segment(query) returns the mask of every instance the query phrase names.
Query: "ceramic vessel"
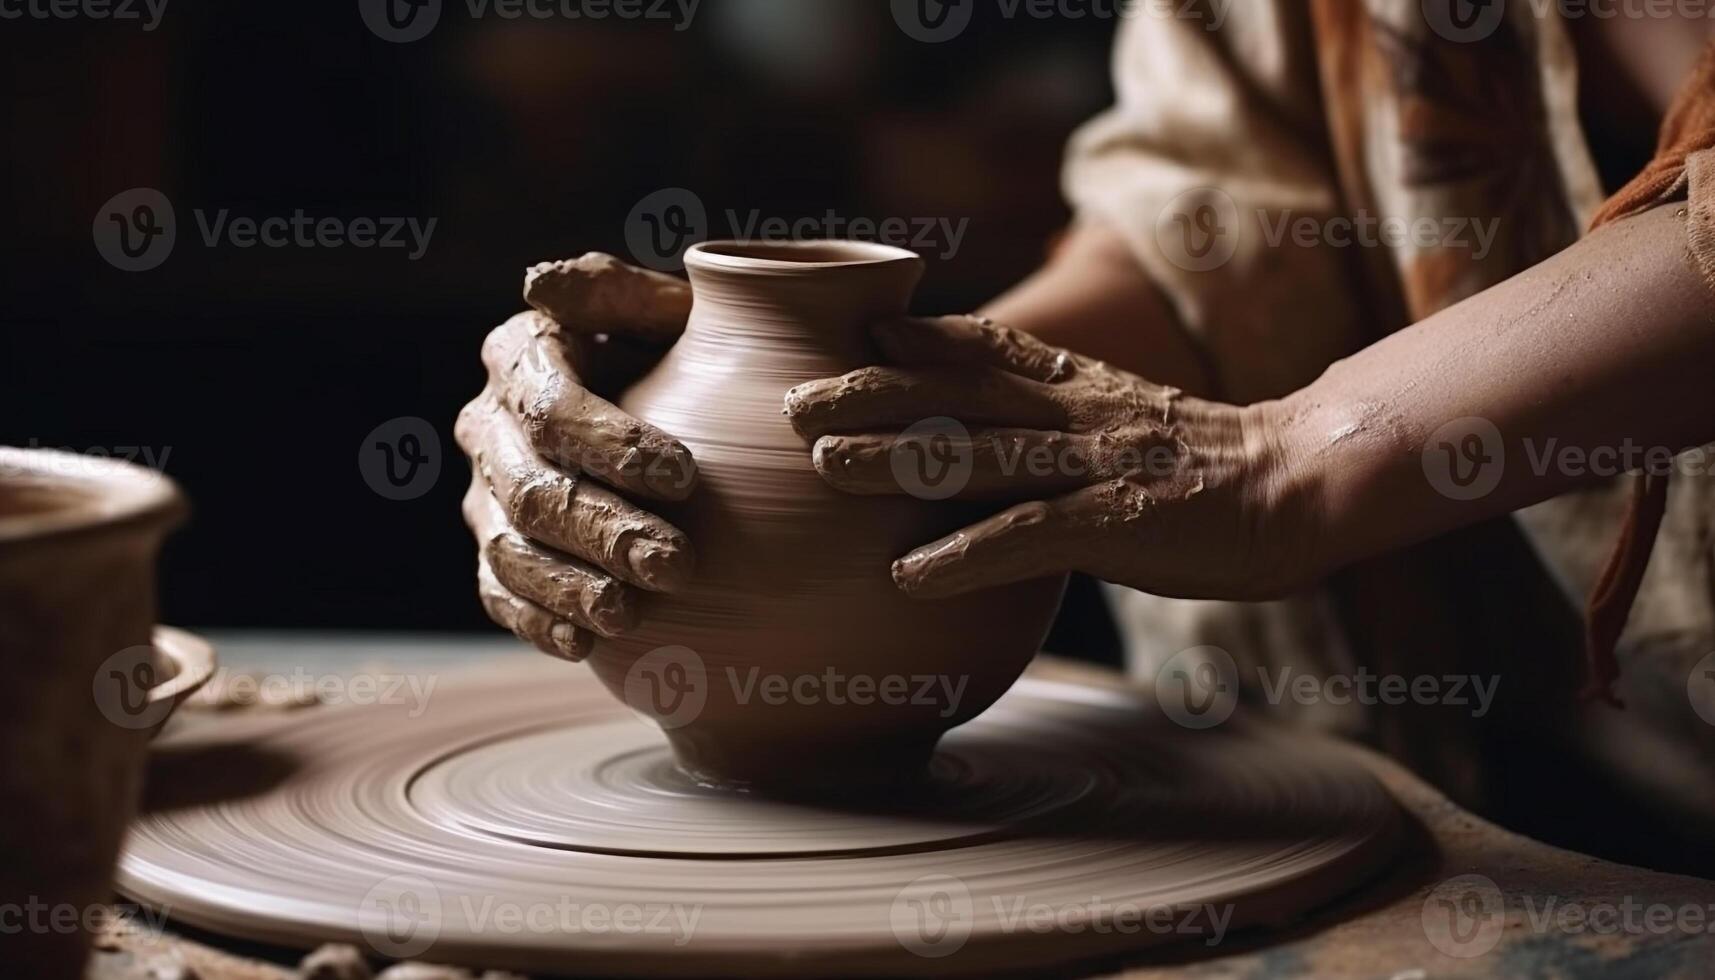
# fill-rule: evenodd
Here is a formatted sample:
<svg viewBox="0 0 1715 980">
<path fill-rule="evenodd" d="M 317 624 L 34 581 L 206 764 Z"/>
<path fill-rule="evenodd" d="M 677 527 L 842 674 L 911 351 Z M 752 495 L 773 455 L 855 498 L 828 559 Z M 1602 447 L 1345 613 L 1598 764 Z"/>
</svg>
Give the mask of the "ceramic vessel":
<svg viewBox="0 0 1715 980">
<path fill-rule="evenodd" d="M 1016 680 L 1043 640 L 1064 589 L 1063 575 L 944 600 L 908 599 L 891 581 L 890 564 L 905 553 L 982 515 L 967 505 L 899 497 L 854 497 L 830 489 L 812 468 L 809 447 L 783 415 L 784 394 L 800 383 L 879 363 L 866 329 L 875 319 L 904 313 L 924 268 L 920 258 L 905 250 L 851 241 L 785 244 L 703 243 L 685 258 L 695 300 L 686 333 L 659 365 L 626 395 L 621 407 L 684 441 L 699 464 L 699 487 L 686 503 L 658 508 L 688 533 L 698 550 L 698 572 L 689 590 L 670 598 L 652 597 L 639 631 L 599 644 L 590 662 L 605 686 L 664 728 L 681 768 L 708 782 L 789 786 L 912 778 L 921 772 L 942 733 L 984 711 Z"/>
<path fill-rule="evenodd" d="M 172 705 L 153 690 L 177 672 L 155 649 L 155 559 L 162 540 L 185 513 L 182 498 L 167 477 L 129 464 L 50 451 L 0 449 L 0 741 L 0 903 L 36 901 L 56 910 L 62 926 L 74 912 L 78 928 L 26 929 L 6 940 L 7 974 L 52 980 L 82 977 L 90 914 L 110 897 L 110 877 L 124 831 L 136 805 L 146 744 Z"/>
</svg>

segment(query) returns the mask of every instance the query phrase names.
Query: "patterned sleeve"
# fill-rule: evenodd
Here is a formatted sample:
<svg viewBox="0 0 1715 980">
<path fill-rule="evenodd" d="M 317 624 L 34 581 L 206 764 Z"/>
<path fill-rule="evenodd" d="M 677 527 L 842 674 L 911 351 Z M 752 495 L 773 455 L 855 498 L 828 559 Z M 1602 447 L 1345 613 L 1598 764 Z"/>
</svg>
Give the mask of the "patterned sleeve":
<svg viewBox="0 0 1715 980">
<path fill-rule="evenodd" d="M 1307 217 L 1321 221 L 1341 209 L 1317 75 L 1315 44 L 1305 0 L 1246 0 L 1238 5 L 1212 0 L 1172 6 L 1174 17 L 1158 5 L 1138 4 L 1121 29 L 1113 61 L 1118 103 L 1074 135 L 1065 171 L 1065 188 L 1082 221 L 1105 223 L 1125 236 L 1142 266 L 1166 293 L 1186 329 L 1205 349 L 1227 398 L 1245 402 L 1282 395 L 1310 382 L 1331 362 L 1362 346 L 1364 332 L 1341 248 L 1294 244 L 1293 223 Z"/>
</svg>

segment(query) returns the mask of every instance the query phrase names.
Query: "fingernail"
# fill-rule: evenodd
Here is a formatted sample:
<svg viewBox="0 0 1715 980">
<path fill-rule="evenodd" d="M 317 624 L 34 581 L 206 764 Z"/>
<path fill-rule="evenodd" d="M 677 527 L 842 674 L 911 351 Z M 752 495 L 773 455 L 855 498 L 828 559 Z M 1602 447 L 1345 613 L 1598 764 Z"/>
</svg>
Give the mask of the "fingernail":
<svg viewBox="0 0 1715 980">
<path fill-rule="evenodd" d="M 922 555 L 918 552 L 913 552 L 895 561 L 891 567 L 891 576 L 897 587 L 908 594 L 913 594 L 922 572 Z"/>
<path fill-rule="evenodd" d="M 663 592 L 673 592 L 683 587 L 690 573 L 688 557 L 683 550 L 648 538 L 639 538 L 630 545 L 627 551 L 627 562 L 640 583 L 651 590 Z"/>
<path fill-rule="evenodd" d="M 550 640 L 564 658 L 573 662 L 578 662 L 584 659 L 589 651 L 584 636 L 572 623 L 558 622 L 551 627 Z"/>
</svg>

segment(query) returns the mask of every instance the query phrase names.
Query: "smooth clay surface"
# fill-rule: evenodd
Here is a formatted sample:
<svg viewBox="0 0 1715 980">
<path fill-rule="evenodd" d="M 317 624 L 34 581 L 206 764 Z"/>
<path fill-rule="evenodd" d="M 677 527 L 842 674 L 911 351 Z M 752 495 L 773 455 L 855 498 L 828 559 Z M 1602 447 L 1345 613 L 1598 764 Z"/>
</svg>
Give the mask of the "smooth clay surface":
<svg viewBox="0 0 1715 980">
<path fill-rule="evenodd" d="M 1025 680 L 983 716 L 946 737 L 923 785 L 886 803 L 860 797 L 793 804 L 694 783 L 676 770 L 656 731 L 616 702 L 585 674 L 548 661 L 527 661 L 445 682 L 428 705 L 353 706 L 241 717 L 170 731 L 157 745 L 145 814 L 135 825 L 120 870 L 121 893 L 220 934 L 307 949 L 338 940 L 396 957 L 538 973 L 619 976 L 987 975 L 1002 969 L 1041 969 L 1171 941 L 1218 954 L 1218 940 L 1243 926 L 1284 922 L 1361 885 L 1392 856 L 1400 820 L 1390 795 L 1351 757 L 1325 743 L 1254 737 L 1235 723 L 1198 733 L 1173 725 L 1152 702 L 1078 686 Z M 1074 912 L 1068 927 L 1039 928 L 1038 909 Z M 1147 912 L 1157 927 L 1112 927 Z"/>
<path fill-rule="evenodd" d="M 867 329 L 876 320 L 904 312 L 924 266 L 914 253 L 877 245 L 828 242 L 762 245 L 705 242 L 686 254 L 694 301 L 686 332 L 659 366 L 628 393 L 620 407 L 684 441 L 696 460 L 700 481 L 687 502 L 658 508 L 695 543 L 699 566 L 689 589 L 668 597 L 650 597 L 638 629 L 599 644 L 589 662 L 606 685 L 634 708 L 661 719 L 681 763 L 700 778 L 729 783 L 856 783 L 920 772 L 941 733 L 979 714 L 1015 681 L 1043 641 L 1065 585 L 1061 575 L 950 599 L 920 600 L 904 596 L 891 579 L 891 563 L 912 549 L 968 523 L 975 516 L 967 506 L 899 497 L 852 497 L 829 488 L 813 469 L 810 447 L 783 416 L 785 392 L 799 384 L 878 363 Z M 926 677 L 957 691 L 948 696 L 841 698 L 851 684 L 903 683 L 916 692 Z M 765 702 L 752 682 L 772 679 L 810 694 Z M 661 647 L 685 649 L 645 660 Z"/>
</svg>

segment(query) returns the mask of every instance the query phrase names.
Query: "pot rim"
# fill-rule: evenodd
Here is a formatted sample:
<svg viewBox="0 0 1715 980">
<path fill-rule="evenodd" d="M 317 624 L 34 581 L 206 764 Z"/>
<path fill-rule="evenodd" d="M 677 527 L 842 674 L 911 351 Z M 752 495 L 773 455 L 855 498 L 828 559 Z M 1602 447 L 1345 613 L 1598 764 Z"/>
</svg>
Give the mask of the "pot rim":
<svg viewBox="0 0 1715 980">
<path fill-rule="evenodd" d="M 701 242 L 689 248 L 683 257 L 686 268 L 725 271 L 812 272 L 851 267 L 867 267 L 891 263 L 922 262 L 921 256 L 910 250 L 884 244 L 854 240 L 822 239 L 771 242 L 733 239 Z M 829 255 L 845 257 L 812 258 L 794 258 L 793 253 L 805 255 Z"/>
<path fill-rule="evenodd" d="M 60 495 L 51 506 L 9 516 L 0 512 L 0 546 L 21 545 L 86 533 L 96 533 L 151 525 L 168 526 L 182 520 L 189 507 L 175 483 L 164 474 L 124 461 L 55 450 L 0 446 L 0 494 L 16 487 L 43 490 Z"/>
</svg>

